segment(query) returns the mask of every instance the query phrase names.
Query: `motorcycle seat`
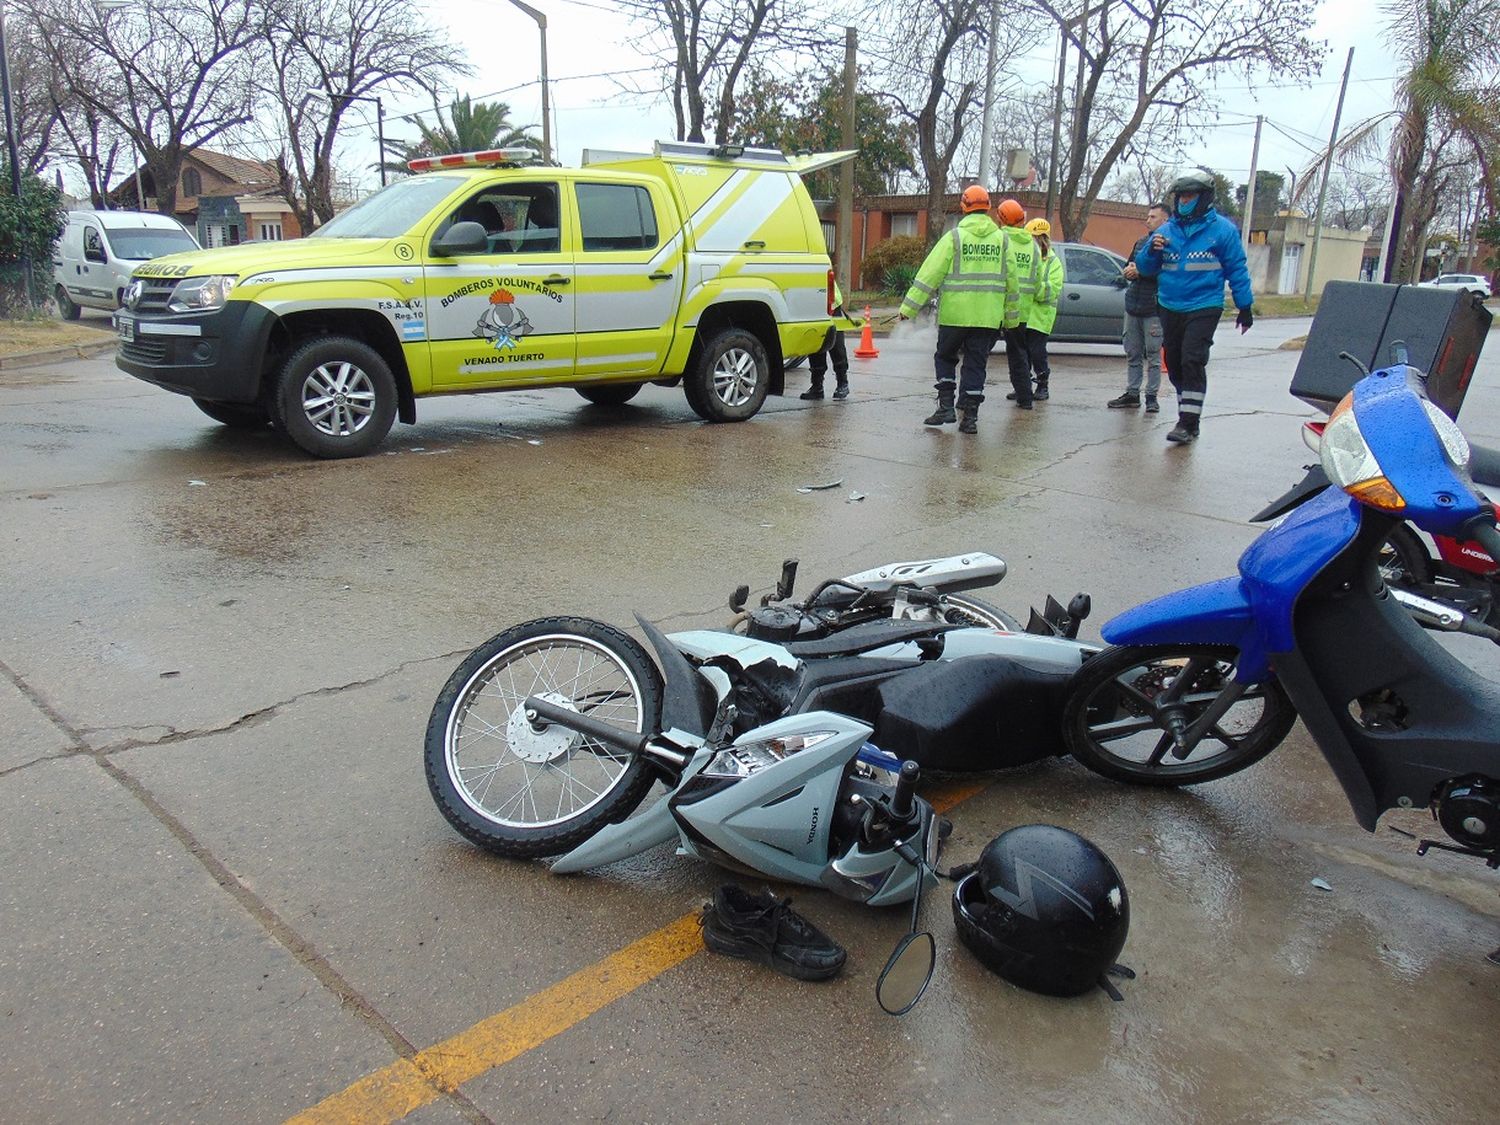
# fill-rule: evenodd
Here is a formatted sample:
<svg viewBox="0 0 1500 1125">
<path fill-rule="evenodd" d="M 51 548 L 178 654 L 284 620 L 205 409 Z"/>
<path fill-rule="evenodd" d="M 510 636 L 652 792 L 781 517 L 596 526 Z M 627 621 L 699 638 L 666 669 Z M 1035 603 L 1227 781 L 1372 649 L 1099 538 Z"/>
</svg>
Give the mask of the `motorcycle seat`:
<svg viewBox="0 0 1500 1125">
<path fill-rule="evenodd" d="M 800 660 L 855 655 L 888 645 L 914 641 L 935 636 L 960 626 L 883 619 L 851 627 L 827 637 L 811 640 L 782 642 L 782 647 Z"/>
</svg>

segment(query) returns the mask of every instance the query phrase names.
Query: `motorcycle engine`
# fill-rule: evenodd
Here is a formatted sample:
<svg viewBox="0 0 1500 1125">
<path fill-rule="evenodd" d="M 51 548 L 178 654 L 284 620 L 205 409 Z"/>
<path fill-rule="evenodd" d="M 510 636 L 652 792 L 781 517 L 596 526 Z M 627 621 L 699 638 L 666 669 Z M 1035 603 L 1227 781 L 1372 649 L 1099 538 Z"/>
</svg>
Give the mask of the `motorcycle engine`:
<svg viewBox="0 0 1500 1125">
<path fill-rule="evenodd" d="M 1492 853 L 1500 849 L 1500 783 L 1482 775 L 1475 774 L 1449 780 L 1439 788 L 1432 801 L 1432 813 L 1449 836 L 1464 845 L 1481 852 Z"/>
</svg>

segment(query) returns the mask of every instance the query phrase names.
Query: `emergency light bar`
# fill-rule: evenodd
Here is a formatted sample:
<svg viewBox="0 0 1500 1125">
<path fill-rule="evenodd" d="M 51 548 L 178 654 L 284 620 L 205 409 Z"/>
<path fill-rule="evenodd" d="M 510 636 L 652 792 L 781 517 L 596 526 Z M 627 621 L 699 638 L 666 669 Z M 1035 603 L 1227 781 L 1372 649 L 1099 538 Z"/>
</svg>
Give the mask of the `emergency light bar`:
<svg viewBox="0 0 1500 1125">
<path fill-rule="evenodd" d="M 497 149 L 414 159 L 407 162 L 409 169 L 417 173 L 441 169 L 485 167 L 501 164 L 516 163 L 537 157 L 536 151 L 528 147 L 517 146 Z"/>
<path fill-rule="evenodd" d="M 728 160 L 788 166 L 789 162 L 785 154 L 778 149 L 749 147 L 738 145 L 721 145 L 693 142 L 658 141 L 655 146 L 655 153 L 660 158 L 674 160 Z"/>
</svg>

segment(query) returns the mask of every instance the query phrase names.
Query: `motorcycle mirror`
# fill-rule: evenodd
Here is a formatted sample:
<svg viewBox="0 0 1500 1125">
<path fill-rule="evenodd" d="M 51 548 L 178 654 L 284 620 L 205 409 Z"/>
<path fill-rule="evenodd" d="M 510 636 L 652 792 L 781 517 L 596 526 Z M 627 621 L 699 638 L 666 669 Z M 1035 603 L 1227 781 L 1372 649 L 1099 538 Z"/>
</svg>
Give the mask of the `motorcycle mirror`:
<svg viewBox="0 0 1500 1125">
<path fill-rule="evenodd" d="M 910 932 L 902 938 L 893 951 L 877 980 L 876 993 L 878 1003 L 884 1011 L 893 1016 L 902 1015 L 911 1010 L 922 997 L 934 974 L 936 957 L 935 940 L 930 931 Z"/>
</svg>

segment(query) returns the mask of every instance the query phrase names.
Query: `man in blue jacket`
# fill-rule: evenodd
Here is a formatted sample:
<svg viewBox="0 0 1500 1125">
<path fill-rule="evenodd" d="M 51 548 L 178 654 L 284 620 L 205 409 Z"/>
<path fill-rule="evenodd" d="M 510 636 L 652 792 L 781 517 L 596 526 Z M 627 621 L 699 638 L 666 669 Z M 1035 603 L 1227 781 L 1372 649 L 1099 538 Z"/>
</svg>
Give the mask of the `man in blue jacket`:
<svg viewBox="0 0 1500 1125">
<path fill-rule="evenodd" d="M 1224 308 L 1224 287 L 1227 280 L 1237 311 L 1236 323 L 1242 333 L 1252 326 L 1253 293 L 1238 229 L 1214 209 L 1214 179 L 1208 171 L 1197 167 L 1183 172 L 1172 184 L 1172 216 L 1135 255 L 1140 275 L 1158 278 L 1158 300 L 1167 370 L 1178 397 L 1179 421 L 1166 440 L 1180 444 L 1192 443 L 1198 435 L 1206 388 L 1209 351 Z"/>
</svg>

